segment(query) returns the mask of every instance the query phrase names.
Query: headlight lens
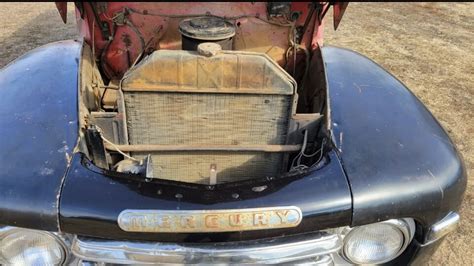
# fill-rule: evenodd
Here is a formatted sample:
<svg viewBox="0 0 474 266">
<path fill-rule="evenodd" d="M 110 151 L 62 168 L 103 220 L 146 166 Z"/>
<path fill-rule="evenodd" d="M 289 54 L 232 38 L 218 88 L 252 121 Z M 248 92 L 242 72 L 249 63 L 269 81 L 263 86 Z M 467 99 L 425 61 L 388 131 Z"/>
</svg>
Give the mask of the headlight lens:
<svg viewBox="0 0 474 266">
<path fill-rule="evenodd" d="M 397 257 L 406 247 L 413 237 L 414 231 L 414 222 L 410 219 L 402 219 L 398 220 L 391 220 L 379 223 L 371 224 L 354 228 L 348 232 L 344 239 L 344 256 L 353 263 L 360 264 L 375 264 L 387 262 Z"/>
<path fill-rule="evenodd" d="M 62 242 L 59 238 L 49 232 L 11 227 L 1 228 L 0 235 L 0 263 L 10 265 L 58 265 L 63 263 L 66 258 L 66 251 Z"/>
</svg>

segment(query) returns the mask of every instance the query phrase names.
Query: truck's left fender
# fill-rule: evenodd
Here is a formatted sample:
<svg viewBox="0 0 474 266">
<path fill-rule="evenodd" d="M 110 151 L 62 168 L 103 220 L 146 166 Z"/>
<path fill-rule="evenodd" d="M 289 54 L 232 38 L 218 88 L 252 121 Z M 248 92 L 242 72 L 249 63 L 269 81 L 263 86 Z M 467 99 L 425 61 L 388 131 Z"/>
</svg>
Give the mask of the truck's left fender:
<svg viewBox="0 0 474 266">
<path fill-rule="evenodd" d="M 0 71 L 0 224 L 54 231 L 58 231 L 58 217 L 59 195 L 64 176 L 68 168 L 69 161 L 78 137 L 78 109 L 77 105 L 78 83 L 78 70 L 82 44 L 73 40 L 52 43 L 33 50 L 12 62 Z"/>
<path fill-rule="evenodd" d="M 321 51 L 326 75 L 328 103 L 328 127 L 350 185 L 353 202 L 352 226 L 356 226 L 395 218 L 410 217 L 414 219 L 426 228 L 445 217 L 448 213 L 459 209 L 466 186 L 466 172 L 461 158 L 449 136 L 436 119 L 416 96 L 400 81 L 373 61 L 362 55 L 350 50 L 334 47 L 323 47 Z"/>
</svg>

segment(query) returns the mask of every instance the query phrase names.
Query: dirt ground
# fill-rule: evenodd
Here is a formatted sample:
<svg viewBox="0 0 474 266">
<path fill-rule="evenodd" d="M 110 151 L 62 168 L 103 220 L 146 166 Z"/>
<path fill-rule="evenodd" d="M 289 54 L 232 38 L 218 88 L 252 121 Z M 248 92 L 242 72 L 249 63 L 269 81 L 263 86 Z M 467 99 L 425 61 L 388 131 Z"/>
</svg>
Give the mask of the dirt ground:
<svg viewBox="0 0 474 266">
<path fill-rule="evenodd" d="M 461 226 L 456 232 L 448 236 L 431 261 L 430 265 L 474 265 L 474 190 L 474 114 L 474 4 L 470 3 L 351 3 L 348 8 L 339 28 L 335 33 L 332 28 L 332 20 L 328 20 L 325 44 L 350 48 L 368 56 L 391 72 L 407 85 L 428 107 L 450 134 L 464 158 L 469 177 L 467 190 L 461 212 Z M 0 3 L 0 68 L 20 55 L 35 47 L 54 41 L 75 38 L 76 32 L 73 6 L 69 4 L 69 22 L 64 26 L 53 3 Z"/>
</svg>

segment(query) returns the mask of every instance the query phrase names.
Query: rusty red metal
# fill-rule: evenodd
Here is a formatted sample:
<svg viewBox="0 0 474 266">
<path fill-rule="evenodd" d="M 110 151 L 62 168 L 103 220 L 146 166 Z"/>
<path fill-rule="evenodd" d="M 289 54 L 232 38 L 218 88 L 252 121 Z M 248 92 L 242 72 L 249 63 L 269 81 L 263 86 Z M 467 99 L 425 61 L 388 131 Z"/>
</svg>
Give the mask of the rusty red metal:
<svg viewBox="0 0 474 266">
<path fill-rule="evenodd" d="M 99 60 L 102 69 L 109 78 L 120 78 L 146 48 L 150 50 L 161 49 L 181 49 L 181 38 L 178 28 L 178 22 L 184 18 L 199 15 L 213 15 L 223 17 L 232 20 L 237 29 L 234 41 L 234 49 L 262 52 L 266 53 L 281 65 L 291 68 L 293 64 L 292 60 L 286 60 L 285 55 L 289 46 L 289 27 L 276 26 L 279 24 L 289 24 L 288 20 L 267 17 L 267 2 L 237 2 L 217 3 L 207 2 L 201 3 L 187 2 L 177 2 L 173 3 L 165 2 L 155 3 L 119 2 L 97 3 L 84 2 L 76 6 L 76 16 L 80 33 L 88 44 L 94 47 L 95 55 Z M 308 24 L 301 38 L 300 44 L 308 49 L 314 49 L 322 44 L 323 36 L 323 24 L 320 17 L 313 15 Z M 291 14 L 299 13 L 294 23 L 294 27 L 303 27 L 311 7 L 309 2 L 291 2 Z M 61 3 L 57 3 L 58 9 L 62 15 L 66 7 Z M 297 62 L 304 56 L 298 55 Z M 328 7 L 326 2 L 324 7 Z"/>
<path fill-rule="evenodd" d="M 335 31 L 337 29 L 339 24 L 349 3 L 347 2 L 337 2 L 339 3 L 335 3 L 333 7 L 333 23 Z"/>
<path fill-rule="evenodd" d="M 67 21 L 67 2 L 55 2 L 57 8 L 64 23 L 68 22 Z"/>
</svg>

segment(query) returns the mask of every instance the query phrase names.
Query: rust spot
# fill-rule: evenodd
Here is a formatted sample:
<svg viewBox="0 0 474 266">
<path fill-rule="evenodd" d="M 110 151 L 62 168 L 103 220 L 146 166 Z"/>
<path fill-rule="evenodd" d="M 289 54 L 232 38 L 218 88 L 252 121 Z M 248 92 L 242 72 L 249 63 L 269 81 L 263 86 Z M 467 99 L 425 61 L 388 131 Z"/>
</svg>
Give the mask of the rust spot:
<svg viewBox="0 0 474 266">
<path fill-rule="evenodd" d="M 129 48 L 130 47 L 132 43 L 130 37 L 130 35 L 129 34 L 125 34 L 125 32 L 122 36 L 122 40 L 127 48 Z"/>
</svg>

